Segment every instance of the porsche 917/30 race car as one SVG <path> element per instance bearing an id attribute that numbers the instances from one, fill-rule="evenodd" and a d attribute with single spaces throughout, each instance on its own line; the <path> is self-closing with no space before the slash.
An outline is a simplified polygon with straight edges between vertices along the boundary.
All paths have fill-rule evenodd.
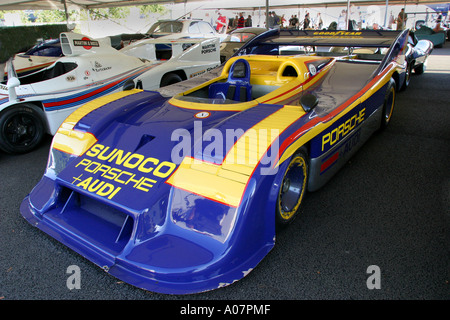
<path id="1" fill-rule="evenodd" d="M 271 30 L 246 45 L 244 54 L 231 58 L 222 66 L 197 78 L 153 91 L 133 90 L 116 93 L 86 104 L 68 117 L 54 137 L 45 175 L 21 204 L 21 214 L 32 224 L 79 253 L 114 276 L 139 288 L 167 294 L 186 294 L 207 291 L 229 285 L 250 273 L 275 245 L 277 224 L 287 225 L 296 217 L 307 191 L 317 190 L 327 182 L 374 132 L 389 125 L 394 107 L 397 83 L 405 79 L 405 54 L 408 31 L 374 32 L 286 32 Z M 342 46 L 350 49 L 347 54 L 332 55 L 328 50 L 318 50 L 321 45 L 328 47 Z M 381 53 L 365 53 L 357 49 L 377 48 Z M 296 55 L 278 55 L 282 52 L 296 51 Z"/>
<path id="2" fill-rule="evenodd" d="M 8 82 L 0 85 L 0 150 L 11 153 L 28 152 L 37 146 L 45 133 L 53 135 L 66 117 L 82 104 L 110 93 L 138 87 L 151 90 L 196 76 L 220 65 L 219 41 L 215 39 L 153 40 L 152 47 L 147 46 L 145 56 L 136 57 L 112 48 L 108 38 L 100 39 L 92 39 L 83 35 L 74 33 L 62 33 L 60 37 L 63 56 L 50 65 L 34 72 L 18 78 L 9 62 Z"/>

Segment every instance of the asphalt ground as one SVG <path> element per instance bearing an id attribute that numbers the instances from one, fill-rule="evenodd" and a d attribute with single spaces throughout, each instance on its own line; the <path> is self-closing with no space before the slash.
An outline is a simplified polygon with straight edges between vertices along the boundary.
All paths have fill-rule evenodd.
<path id="1" fill-rule="evenodd" d="M 26 222 L 19 212 L 19 204 L 40 179 L 44 171 L 51 141 L 50 136 L 36 151 L 22 155 L 11 155 L 0 153 L 0 300 L 121 300 L 194 301 L 248 300 L 257 301 L 339 300 L 450 300 L 450 172 L 449 167 L 450 143 L 450 42 L 443 48 L 435 49 L 428 61 L 428 68 L 423 75 L 413 75 L 409 89 L 397 95 L 396 106 L 391 122 L 386 130 L 373 136 L 365 145 L 325 187 L 307 195 L 301 215 L 287 228 L 278 234 L 275 247 L 247 277 L 225 288 L 200 294 L 181 296 L 163 295 L 141 290 L 118 280 Z M 79 267 L 81 276 L 80 289 L 68 289 L 66 282 L 70 274 L 66 271 L 71 264 Z M 368 283 L 380 283 L 380 288 L 369 289 Z M 379 275 L 379 282 L 373 282 L 373 275 Z"/>

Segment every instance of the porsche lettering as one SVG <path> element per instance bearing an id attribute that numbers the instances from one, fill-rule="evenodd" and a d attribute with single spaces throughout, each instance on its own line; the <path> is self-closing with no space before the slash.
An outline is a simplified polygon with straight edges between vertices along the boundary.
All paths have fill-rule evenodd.
<path id="1" fill-rule="evenodd" d="M 104 178 L 123 185 L 132 187 L 138 189 L 142 191 L 148 192 L 153 185 L 157 182 L 157 180 L 142 176 L 123 170 L 106 165 L 87 159 L 83 159 L 74 167 L 82 167 L 85 172 L 93 174 L 97 174 L 100 173 L 100 177 Z M 76 186 L 90 186 L 91 181 L 85 182 L 86 178 L 83 182 L 76 184 Z M 86 190 L 90 191 L 89 189 Z"/>
<path id="2" fill-rule="evenodd" d="M 207 54 L 212 52 L 216 52 L 216 48 L 215 44 L 209 44 L 207 45 L 203 45 L 202 47 L 201 54 Z"/>
<path id="3" fill-rule="evenodd" d="M 357 113 L 336 128 L 322 136 L 322 151 L 324 151 L 326 146 L 331 147 L 339 141 L 355 128 L 358 125 L 364 121 L 365 113 L 365 107 Z"/>

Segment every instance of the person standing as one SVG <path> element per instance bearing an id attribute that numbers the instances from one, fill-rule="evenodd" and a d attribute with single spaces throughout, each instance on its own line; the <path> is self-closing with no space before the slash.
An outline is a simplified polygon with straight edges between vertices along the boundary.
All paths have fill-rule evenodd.
<path id="1" fill-rule="evenodd" d="M 267 18 L 267 26 L 269 29 L 274 28 L 275 23 L 274 22 L 274 18 L 272 12 L 269 12 L 269 14 Z"/>
<path id="2" fill-rule="evenodd" d="M 391 10 L 390 17 L 388 23 L 388 29 L 392 29 L 393 24 L 395 23 L 395 19 L 392 13 L 392 12 Z"/>
<path id="3" fill-rule="evenodd" d="M 436 20 L 436 24 L 434 28 L 433 29 L 434 32 L 439 32 L 444 30 L 445 29 L 441 28 L 442 18 L 442 14 L 443 13 L 439 12 L 438 17 Z"/>
<path id="4" fill-rule="evenodd" d="M 280 26 L 281 28 L 285 28 L 286 26 L 287 19 L 286 21 L 285 16 L 283 13 L 280 19 Z"/>
<path id="5" fill-rule="evenodd" d="M 289 22 L 289 27 L 292 29 L 297 29 L 298 25 L 298 20 L 297 15 L 293 15 L 289 21 L 290 23 Z"/>
<path id="6" fill-rule="evenodd" d="M 240 28 L 244 28 L 245 24 L 245 17 L 244 19 L 242 11 L 239 15 L 238 22 L 237 21 L 237 26 L 238 30 Z"/>
<path id="7" fill-rule="evenodd" d="M 342 11 L 338 19 L 337 28 L 337 30 L 345 30 L 346 28 L 346 24 L 347 14 L 346 10 L 342 10 Z"/>
<path id="8" fill-rule="evenodd" d="M 226 16 L 222 15 L 220 14 L 222 13 L 218 13 L 218 17 L 217 21 L 216 32 L 221 33 L 225 30 L 222 29 L 226 28 Z"/>
<path id="9" fill-rule="evenodd" d="M 251 15 L 248 15 L 248 16 L 245 22 L 245 26 L 248 27 L 252 27 L 253 23 L 252 25 L 252 19 Z"/>
<path id="10" fill-rule="evenodd" d="M 310 20 L 309 13 L 307 12 L 304 19 L 304 30 L 305 30 L 309 29 L 310 25 Z"/>
<path id="11" fill-rule="evenodd" d="M 273 20 L 273 24 L 275 28 L 280 26 L 281 20 L 280 16 L 279 16 L 273 11 L 272 10 Z"/>
<path id="12" fill-rule="evenodd" d="M 404 8 L 402 8 L 397 18 L 397 30 L 403 30 L 405 28 L 407 19 L 407 14 L 405 13 Z"/>
<path id="13" fill-rule="evenodd" d="M 317 28 L 318 30 L 322 30 L 323 26 L 323 21 L 321 17 L 321 13 L 319 12 L 317 15 Z"/>
<path id="14" fill-rule="evenodd" d="M 238 22 L 239 18 L 240 17 L 236 16 L 235 17 L 232 22 L 232 30 L 236 29 L 237 27 Z"/>

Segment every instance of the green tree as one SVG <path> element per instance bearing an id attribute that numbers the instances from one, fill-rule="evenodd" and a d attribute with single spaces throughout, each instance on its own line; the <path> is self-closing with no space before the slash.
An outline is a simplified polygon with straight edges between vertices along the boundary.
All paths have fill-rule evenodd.
<path id="1" fill-rule="evenodd" d="M 36 20 L 35 22 L 44 23 L 61 22 L 65 22 L 66 18 L 65 11 L 61 10 L 39 10 L 35 12 Z"/>
<path id="2" fill-rule="evenodd" d="M 91 19 L 94 20 L 116 19 L 121 19 L 125 18 L 129 15 L 130 11 L 131 10 L 127 7 L 110 7 L 112 8 L 108 8 L 102 9 L 104 8 L 96 9 L 88 9 L 89 14 Z M 83 9 L 84 13 L 85 14 L 81 14 L 87 18 L 87 13 Z"/>
<path id="3" fill-rule="evenodd" d="M 139 6 L 140 12 L 140 13 L 146 17 L 147 17 L 152 13 L 158 13 L 162 14 L 166 13 L 167 9 L 163 6 L 158 4 L 154 4 L 150 5 L 145 5 Z"/>

